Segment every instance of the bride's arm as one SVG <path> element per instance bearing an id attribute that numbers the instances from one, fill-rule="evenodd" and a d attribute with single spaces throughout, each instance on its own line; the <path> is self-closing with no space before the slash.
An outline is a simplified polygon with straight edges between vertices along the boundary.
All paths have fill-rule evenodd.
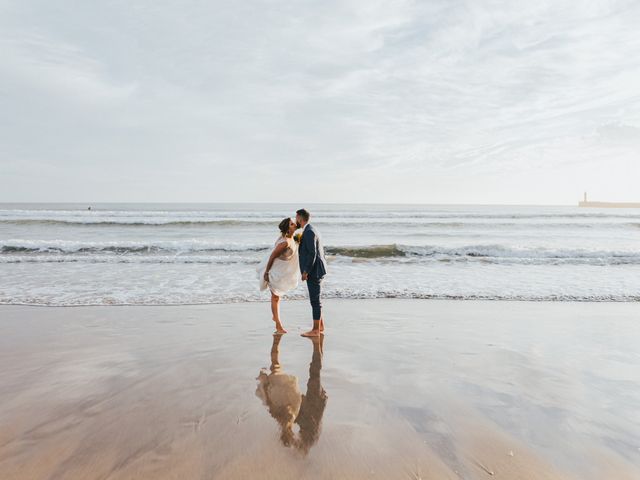
<path id="1" fill-rule="evenodd" d="M 288 242 L 282 242 L 277 245 L 270 256 L 265 269 L 264 276 L 265 281 L 269 282 L 269 272 L 273 264 L 274 260 L 280 256 L 286 250 L 288 246 Z"/>

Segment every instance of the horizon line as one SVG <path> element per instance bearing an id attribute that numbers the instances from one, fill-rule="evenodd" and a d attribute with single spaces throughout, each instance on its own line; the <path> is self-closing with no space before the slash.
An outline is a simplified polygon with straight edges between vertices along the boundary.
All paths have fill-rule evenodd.
<path id="1" fill-rule="evenodd" d="M 192 205 L 202 204 L 203 205 L 231 205 L 235 204 L 246 205 L 290 205 L 295 203 L 311 205 L 383 205 L 416 206 L 574 206 L 579 207 L 578 202 L 572 203 L 478 203 L 447 203 L 425 202 L 318 202 L 269 202 L 247 201 L 101 201 L 93 202 L 71 201 L 0 201 L 0 205 L 7 205 L 26 204 L 37 205 L 56 204 L 79 205 L 89 206 L 105 204 L 115 205 L 138 204 L 142 205 L 146 204 L 150 205 L 155 204 Z"/>

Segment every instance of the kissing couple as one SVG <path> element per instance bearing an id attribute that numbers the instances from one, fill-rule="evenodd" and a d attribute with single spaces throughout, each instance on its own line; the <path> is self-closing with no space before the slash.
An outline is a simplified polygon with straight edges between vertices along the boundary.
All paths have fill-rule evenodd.
<path id="1" fill-rule="evenodd" d="M 301 334 L 306 337 L 319 337 L 324 332 L 324 323 L 321 300 L 322 281 L 327 272 L 324 248 L 318 231 L 309 223 L 310 214 L 306 209 L 301 209 L 296 212 L 295 222 L 289 217 L 282 220 L 278 226 L 280 233 L 275 242 L 273 250 L 268 258 L 264 260 L 257 269 L 261 292 L 269 288 L 271 293 L 271 309 L 276 328 L 275 334 L 283 334 L 287 332 L 282 325 L 280 317 L 280 297 L 285 293 L 297 287 L 299 279 L 307 284 L 312 312 L 313 326 L 311 330 Z M 302 229 L 301 233 L 295 234 L 297 229 Z"/>

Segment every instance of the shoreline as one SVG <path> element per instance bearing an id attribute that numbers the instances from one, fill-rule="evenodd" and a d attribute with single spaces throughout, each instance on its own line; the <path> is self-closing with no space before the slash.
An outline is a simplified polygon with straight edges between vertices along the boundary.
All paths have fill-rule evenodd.
<path id="1" fill-rule="evenodd" d="M 336 301 L 343 302 L 398 301 L 437 302 L 457 302 L 518 303 L 581 304 L 589 303 L 598 304 L 640 304 L 640 296 L 622 300 L 601 299 L 531 299 L 509 298 L 495 298 L 443 297 L 439 296 L 429 297 L 413 297 L 390 296 L 386 297 L 323 297 L 323 302 L 332 302 Z M 69 304 L 65 305 L 24 303 L 0 303 L 0 309 L 6 307 L 70 308 L 97 307 L 173 307 L 238 305 L 251 304 L 267 304 L 271 301 L 266 298 L 258 300 L 244 300 L 229 302 L 179 303 L 137 303 L 89 304 Z M 283 297 L 282 302 L 309 302 L 306 298 L 289 298 Z"/>
<path id="2" fill-rule="evenodd" d="M 625 302 L 426 301 L 382 298 L 373 302 L 352 299 L 325 302 L 327 331 L 322 344 L 298 336 L 310 325 L 310 308 L 306 301 L 285 301 L 281 309 L 287 335 L 275 338 L 267 302 L 206 305 L 49 308 L 0 305 L 0 469 L 8 478 L 41 480 L 57 477 L 73 480 L 92 478 L 129 479 L 243 479 L 257 476 L 268 479 L 349 479 L 382 478 L 548 480 L 636 479 L 640 471 L 640 421 L 636 413 L 640 398 L 640 324 L 640 304 Z"/>

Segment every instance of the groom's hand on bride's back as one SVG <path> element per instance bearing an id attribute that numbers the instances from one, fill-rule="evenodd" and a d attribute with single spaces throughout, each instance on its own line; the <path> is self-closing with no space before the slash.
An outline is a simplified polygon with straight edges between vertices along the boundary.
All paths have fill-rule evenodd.
<path id="1" fill-rule="evenodd" d="M 308 277 L 308 273 L 307 272 L 303 272 L 301 276 L 302 281 L 307 281 Z"/>

